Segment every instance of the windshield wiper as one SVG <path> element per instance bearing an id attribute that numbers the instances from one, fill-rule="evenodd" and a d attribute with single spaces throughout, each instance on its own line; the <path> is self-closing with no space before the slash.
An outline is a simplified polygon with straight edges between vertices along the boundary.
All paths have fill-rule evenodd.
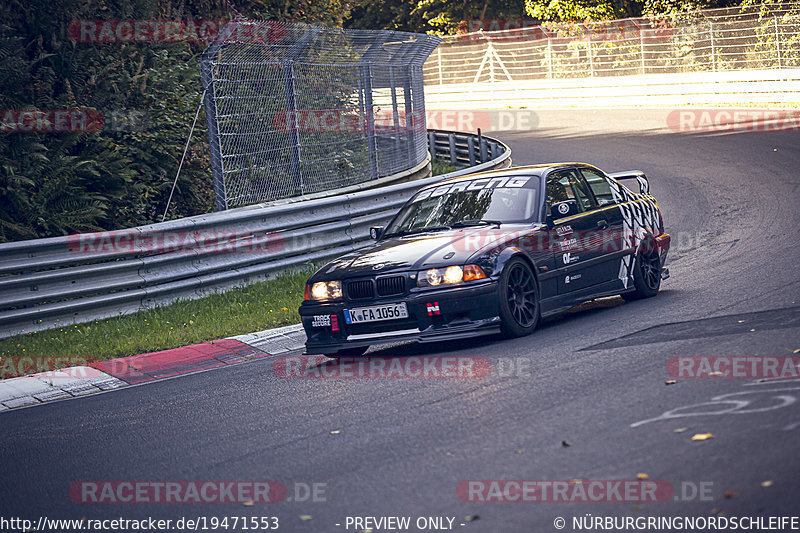
<path id="1" fill-rule="evenodd" d="M 406 230 L 391 233 L 386 235 L 386 237 L 401 236 L 405 235 L 421 233 L 439 231 L 443 231 L 452 229 L 451 226 L 442 225 L 440 226 L 433 226 L 414 228 Z"/>
<path id="2" fill-rule="evenodd" d="M 497 220 L 481 219 L 466 219 L 452 224 L 452 227 L 456 228 L 459 227 L 467 227 L 485 225 L 494 225 L 498 226 L 498 227 L 502 225 L 502 221 Z"/>

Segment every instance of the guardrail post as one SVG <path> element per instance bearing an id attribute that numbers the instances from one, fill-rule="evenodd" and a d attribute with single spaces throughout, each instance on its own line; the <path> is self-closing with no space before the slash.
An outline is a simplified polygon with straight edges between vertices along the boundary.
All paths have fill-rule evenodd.
<path id="1" fill-rule="evenodd" d="M 449 141 L 449 147 L 451 164 L 455 166 L 457 163 L 457 159 L 456 146 L 455 141 L 456 141 L 454 132 L 448 135 Z"/>
<path id="2" fill-rule="evenodd" d="M 467 140 L 469 157 L 470 162 L 470 166 L 475 166 L 476 163 L 475 154 L 474 137 L 469 136 Z"/>
<path id="3" fill-rule="evenodd" d="M 486 162 L 488 159 L 488 145 L 486 139 L 480 139 L 480 155 L 481 163 Z"/>
<path id="4" fill-rule="evenodd" d="M 490 145 L 491 151 L 490 150 L 491 157 L 493 160 L 495 158 L 500 154 L 498 153 L 499 149 L 498 144 L 494 142 L 493 141 Z"/>

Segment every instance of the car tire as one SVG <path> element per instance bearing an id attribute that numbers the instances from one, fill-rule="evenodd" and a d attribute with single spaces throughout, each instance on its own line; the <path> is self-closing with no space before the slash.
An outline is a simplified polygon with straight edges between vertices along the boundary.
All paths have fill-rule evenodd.
<path id="1" fill-rule="evenodd" d="M 369 346 L 363 346 L 357 347 L 345 348 L 339 351 L 334 354 L 325 354 L 327 357 L 336 359 L 344 357 L 355 357 L 359 356 L 364 355 L 369 348 Z"/>
<path id="2" fill-rule="evenodd" d="M 633 285 L 636 290 L 620 295 L 627 301 L 633 301 L 641 299 L 653 297 L 659 292 L 661 281 L 661 267 L 660 256 L 657 248 L 655 244 L 652 240 L 647 240 L 636 254 L 633 270 Z"/>
<path id="3" fill-rule="evenodd" d="M 524 336 L 533 332 L 538 322 L 540 314 L 538 285 L 532 270 L 526 261 L 517 257 L 508 261 L 499 279 L 499 303 L 501 323 L 501 332 L 504 337 L 511 338 Z"/>

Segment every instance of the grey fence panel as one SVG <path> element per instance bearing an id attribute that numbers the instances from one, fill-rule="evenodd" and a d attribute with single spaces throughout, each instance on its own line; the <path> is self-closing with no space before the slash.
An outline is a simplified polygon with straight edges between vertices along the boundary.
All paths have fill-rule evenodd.
<path id="1" fill-rule="evenodd" d="M 442 40 L 436 36 L 403 32 L 325 28 L 300 23 L 236 20 L 225 25 L 219 38 L 200 57 L 211 152 L 211 162 L 218 210 L 333 189 L 395 174 L 426 160 L 422 63 Z"/>
<path id="2" fill-rule="evenodd" d="M 453 157 L 460 169 L 447 174 L 334 196 L 302 201 L 257 205 L 123 230 L 0 244 L 0 337 L 40 330 L 129 313 L 182 299 L 189 299 L 272 276 L 284 271 L 322 262 L 358 249 L 369 242 L 369 226 L 386 224 L 402 204 L 422 186 L 451 177 L 511 166 L 510 149 L 500 141 L 463 133 L 433 131 L 427 136 L 434 156 L 450 161 Z M 488 150 L 495 157 L 472 167 L 471 163 L 483 160 Z"/>

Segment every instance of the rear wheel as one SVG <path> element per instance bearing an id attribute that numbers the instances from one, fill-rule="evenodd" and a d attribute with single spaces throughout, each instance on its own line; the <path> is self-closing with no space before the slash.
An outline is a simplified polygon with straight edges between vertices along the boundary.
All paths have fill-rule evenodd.
<path id="1" fill-rule="evenodd" d="M 539 302 L 537 284 L 533 273 L 527 262 L 520 258 L 513 258 L 507 264 L 500 278 L 499 289 L 501 328 L 503 335 L 510 338 L 528 335 L 535 329 L 539 318 Z"/>
<path id="2" fill-rule="evenodd" d="M 627 301 L 632 301 L 640 299 L 653 297 L 659 292 L 661 280 L 661 262 L 657 247 L 652 241 L 648 241 L 642 247 L 636 255 L 633 276 L 635 291 L 620 295 Z"/>

